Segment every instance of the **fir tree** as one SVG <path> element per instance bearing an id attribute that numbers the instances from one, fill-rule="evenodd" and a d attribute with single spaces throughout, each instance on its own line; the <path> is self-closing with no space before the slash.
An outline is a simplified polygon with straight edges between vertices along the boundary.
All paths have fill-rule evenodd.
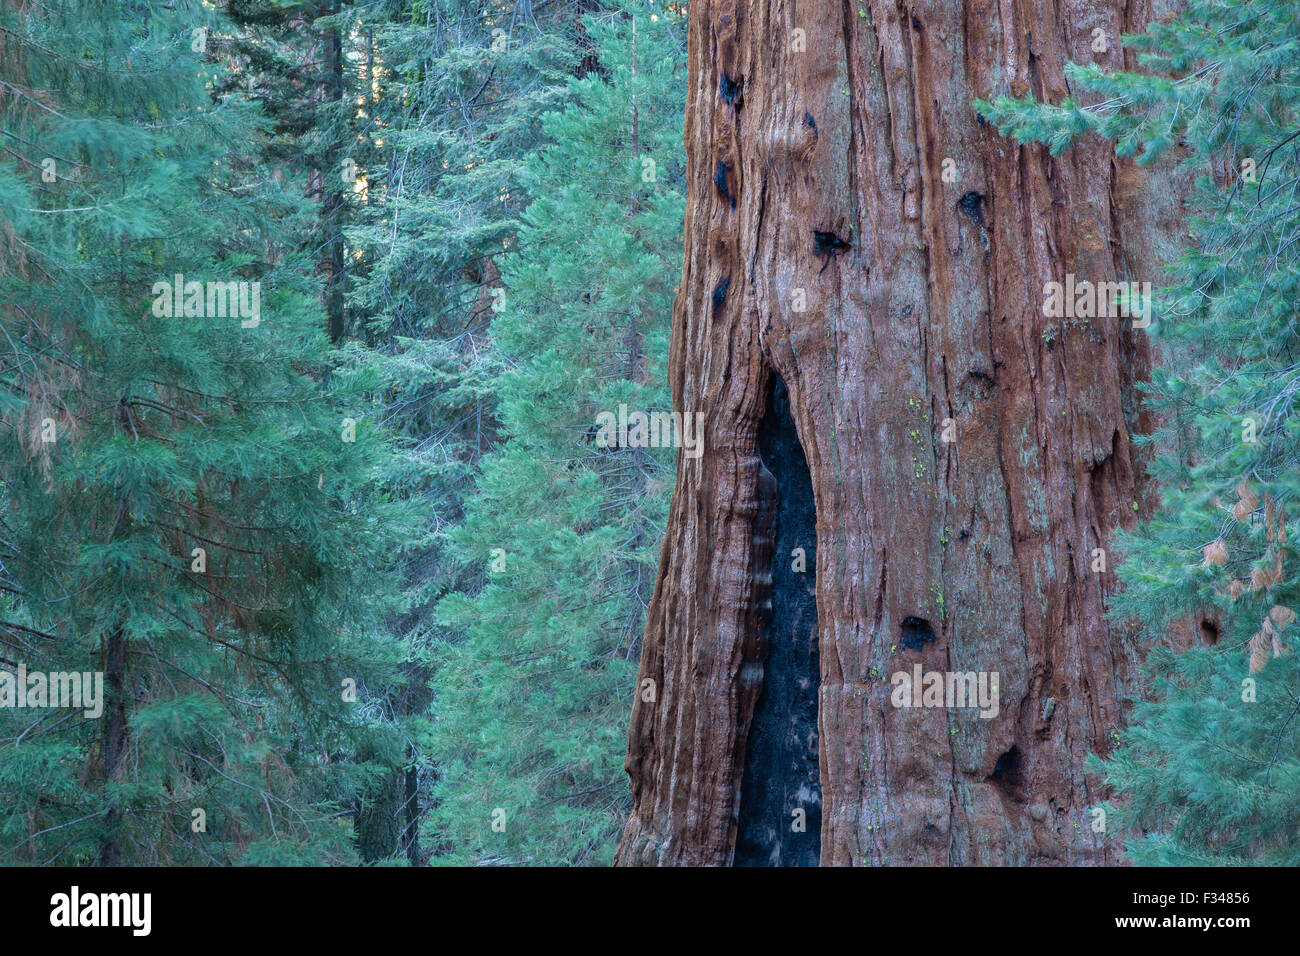
<path id="1" fill-rule="evenodd" d="M 349 100 L 362 102 L 345 156 L 357 163 L 346 233 L 351 341 L 344 350 L 349 373 L 379 392 L 386 403 L 385 421 L 398 436 L 403 452 L 384 477 L 393 493 L 417 502 L 426 525 L 397 556 L 411 607 L 392 624 L 405 636 L 410 652 L 401 670 L 406 682 L 388 700 L 409 727 L 408 763 L 403 767 L 404 840 L 409 850 L 425 803 L 425 786 L 440 773 L 422 730 L 430 705 L 429 676 L 447 633 L 431 615 L 439 596 L 475 585 L 475 573 L 450 561 L 441 534 L 459 519 L 479 457 L 497 443 L 495 366 L 485 345 L 500 282 L 499 256 L 513 243 L 525 197 L 518 180 L 523 157 L 539 142 L 539 116 L 564 95 L 564 77 L 584 72 L 583 34 L 576 18 L 587 2 L 548 4 L 521 18 L 514 3 L 434 0 L 416 3 L 356 3 L 344 36 Z"/>
<path id="2" fill-rule="evenodd" d="M 374 771 L 367 755 L 401 760 L 391 734 L 372 720 L 366 692 L 398 653 L 376 623 L 393 605 L 383 570 L 401 511 L 376 494 L 373 477 L 385 468 L 388 454 L 366 398 L 333 385 L 315 266 L 294 240 L 312 223 L 301 180 L 266 175 L 264 120 L 243 96 L 211 96 L 216 82 L 206 43 L 231 29 L 206 3 L 56 2 L 0 8 L 0 116 L 8 145 L 0 162 L 0 646 L 6 668 L 103 673 L 105 701 L 98 720 L 72 708 L 0 709 L 0 859 L 7 863 L 242 863 L 347 861 L 355 858 L 345 814 Z M 215 282 L 237 284 L 223 313 Z"/>
<path id="3" fill-rule="evenodd" d="M 678 268 L 684 202 L 679 141 L 682 117 L 675 93 L 683 61 L 681 15 L 629 5 L 626 10 L 585 21 L 600 69 L 567 82 L 568 105 L 542 116 L 545 144 L 528 156 L 520 178 L 530 198 L 514 249 L 503 259 L 501 308 L 492 321 L 490 346 L 503 443 L 485 458 L 463 522 L 447 535 L 455 559 L 481 573 L 481 588 L 446 596 L 438 605 L 439 620 L 456 636 L 437 656 L 434 740 L 441 770 L 433 826 L 453 843 L 450 860 L 607 864 L 627 806 L 623 762 L 626 712 L 670 489 L 674 449 L 611 446 L 598 435 L 598 417 L 618 410 L 670 411 L 665 371 L 671 303 Z"/>

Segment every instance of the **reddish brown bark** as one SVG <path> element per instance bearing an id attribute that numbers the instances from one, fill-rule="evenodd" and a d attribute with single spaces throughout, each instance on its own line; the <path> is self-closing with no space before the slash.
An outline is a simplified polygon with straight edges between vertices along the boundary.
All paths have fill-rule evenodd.
<path id="1" fill-rule="evenodd" d="M 626 757 L 635 804 L 616 858 L 620 864 L 729 864 L 734 851 L 747 735 L 761 684 L 770 498 L 755 446 L 774 372 L 785 384 L 812 479 L 816 509 L 816 599 L 821 681 L 818 697 L 822 864 L 1069 864 L 1118 862 L 1119 847 L 1089 826 L 1101 783 L 1082 771 L 1086 754 L 1106 750 L 1136 672 L 1128 635 L 1102 618 L 1114 572 L 1094 573 L 1092 552 L 1148 505 L 1130 435 L 1140 428 L 1134 384 L 1149 368 L 1147 336 L 1122 318 L 1055 320 L 1042 316 L 1043 285 L 1071 273 L 1093 281 L 1160 280 L 1156 255 L 1174 227 L 1177 211 L 1164 186 L 1118 163 L 1100 142 L 1053 159 L 1041 147 L 1020 147 L 979 122 L 971 101 L 1010 92 L 1060 102 L 1067 60 L 1127 67 L 1118 35 L 1139 30 L 1154 11 L 1146 1 L 932 2 L 903 6 L 880 0 L 697 0 L 691 11 L 686 138 L 690 189 L 683 279 L 675 305 L 670 376 L 678 410 L 705 413 L 706 454 L 682 458 L 646 634 Z M 1000 715 L 891 707 L 888 675 L 919 663 L 928 671 L 986 671 L 1000 674 Z M 905 617 L 929 620 L 937 639 L 915 652 L 899 644 Z M 1091 51 L 1096 27 L 1109 36 L 1109 52 Z M 944 158 L 952 158 L 959 180 L 944 182 Z M 940 439 L 950 417 L 957 441 Z"/>

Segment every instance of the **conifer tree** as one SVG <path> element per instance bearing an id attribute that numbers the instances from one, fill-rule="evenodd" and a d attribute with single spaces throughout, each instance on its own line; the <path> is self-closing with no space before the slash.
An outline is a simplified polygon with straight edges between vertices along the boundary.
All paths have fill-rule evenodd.
<path id="1" fill-rule="evenodd" d="M 356 127 L 368 121 L 367 82 L 372 76 L 371 36 L 358 21 L 356 5 L 336 0 L 224 0 L 222 6 L 237 29 L 223 39 L 218 53 L 228 65 L 218 79 L 218 93 L 242 91 L 260 103 L 273 123 L 267 145 L 267 160 L 297 171 L 307 192 L 319 210 L 318 228 L 300 238 L 313 249 L 322 280 L 331 340 L 341 340 L 347 328 L 344 301 L 346 258 L 343 230 L 350 222 L 356 170 L 363 162 L 367 138 L 357 136 Z M 344 40 L 350 33 L 354 50 Z"/>
<path id="2" fill-rule="evenodd" d="M 1201 646 L 1179 653 L 1155 645 L 1149 660 L 1153 698 L 1139 704 L 1110 758 L 1094 762 L 1120 791 L 1117 807 L 1133 858 L 1141 864 L 1300 864 L 1300 837 L 1294 824 L 1300 804 L 1300 719 L 1295 642 L 1300 573 L 1295 546 L 1300 450 L 1295 293 L 1300 284 L 1300 211 L 1293 196 L 1300 177 L 1300 44 L 1291 3 L 1192 0 L 1183 13 L 1125 40 L 1142 52 L 1140 72 L 1105 72 L 1090 64 L 1069 68 L 1077 96 L 1055 105 L 1006 98 L 980 107 L 1003 131 L 1019 139 L 1044 141 L 1057 154 L 1091 132 L 1114 141 L 1117 153 L 1147 165 L 1179 152 L 1195 183 L 1188 199 L 1186 252 L 1171 268 L 1153 327 L 1167 358 L 1149 385 L 1149 405 L 1160 417 L 1155 468 L 1163 506 L 1148 522 L 1118 539 L 1127 556 L 1118 571 L 1126 588 L 1111 605 L 1114 615 L 1142 622 L 1152 643 L 1189 628 Z"/>
<path id="3" fill-rule="evenodd" d="M 401 691 L 390 699 L 394 714 L 409 714 L 410 740 L 403 776 L 404 840 L 409 850 L 426 802 L 425 787 L 440 772 L 420 733 L 430 705 L 428 678 L 445 634 L 431 611 L 441 594 L 475 585 L 475 574 L 448 559 L 442 532 L 458 521 L 479 457 L 497 443 L 495 370 L 484 347 L 500 285 L 499 257 L 513 241 L 525 197 L 518 181 L 521 160 L 539 141 L 539 116 L 563 97 L 564 77 L 585 71 L 579 13 L 597 6 L 582 0 L 533 7 L 526 17 L 514 2 L 447 0 L 395 4 L 378 0 L 350 5 L 344 60 L 358 64 L 346 77 L 359 105 L 345 159 L 355 160 L 356 189 L 347 211 L 348 316 L 352 336 L 344 355 L 357 377 L 383 390 L 386 422 L 398 436 L 403 454 L 386 477 L 395 493 L 418 502 L 425 525 L 398 557 L 411 609 L 394 622 L 409 646 Z"/>
<path id="4" fill-rule="evenodd" d="M 339 0 L 228 0 L 223 4 L 236 30 L 222 39 L 216 54 L 230 66 L 219 76 L 218 95 L 241 91 L 261 105 L 272 123 L 264 151 L 273 175 L 291 169 L 320 214 L 315 228 L 297 233 L 298 250 L 316 260 L 331 339 L 340 343 L 349 383 L 382 403 L 390 401 L 402 376 L 385 372 L 357 341 L 367 340 L 364 311 L 346 305 L 344 293 L 354 266 L 364 261 L 343 234 L 354 225 L 371 221 L 369 206 L 372 195 L 382 195 L 382 179 L 371 189 L 372 170 L 382 171 L 388 121 L 402 109 L 384 80 L 390 73 L 378 40 L 405 9 L 382 1 L 344 3 Z M 424 859 L 417 830 L 424 803 L 424 759 L 419 745 L 427 720 L 427 678 L 419 650 L 411 646 L 418 614 L 395 617 L 387 625 L 403 636 L 404 658 L 392 682 L 369 688 L 377 713 L 401 742 L 384 772 L 378 772 L 356 804 L 358 849 L 367 863 L 402 855 L 415 865 Z M 393 553 L 399 574 L 421 566 L 425 543 L 417 538 Z M 384 481 L 395 496 L 412 494 L 414 469 L 398 466 Z M 392 413 L 386 418 L 399 429 L 406 423 Z"/>
<path id="5" fill-rule="evenodd" d="M 58 1 L 0 6 L 0 122 L 6 135 L 0 173 L 0 652 L 8 671 L 102 673 L 102 715 L 67 707 L 0 708 L 0 861 L 7 863 L 316 863 L 355 860 L 346 814 L 372 774 L 371 754 L 391 764 L 398 744 L 373 713 L 366 694 L 398 653 L 377 622 L 395 607 L 383 573 L 402 512 L 374 489 L 388 454 L 365 395 L 332 383 L 318 277 L 295 240 L 314 218 L 292 169 L 277 181 L 264 165 L 265 122 L 244 96 L 218 95 L 206 44 L 231 28 L 204 2 Z"/>
<path id="6" fill-rule="evenodd" d="M 448 860 L 607 864 L 626 809 L 623 722 L 665 515 L 676 450 L 624 444 L 597 429 L 601 414 L 671 411 L 665 371 L 671 303 L 680 252 L 683 191 L 678 87 L 683 63 L 681 14 L 638 3 L 584 21 L 599 68 L 567 83 L 565 105 L 542 116 L 543 145 L 526 158 L 519 178 L 530 199 L 515 244 L 501 262 L 502 290 L 489 344 L 502 441 L 484 460 L 463 521 L 447 535 L 454 559 L 481 574 L 481 587 L 448 595 L 438 604 L 438 619 L 455 636 L 439 651 L 435 673 L 435 750 L 441 765 L 433 827 L 453 844 Z"/>

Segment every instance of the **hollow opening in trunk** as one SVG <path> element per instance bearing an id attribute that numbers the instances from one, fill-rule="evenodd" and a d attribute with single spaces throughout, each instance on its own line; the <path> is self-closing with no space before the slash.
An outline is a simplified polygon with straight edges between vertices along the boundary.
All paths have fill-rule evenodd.
<path id="1" fill-rule="evenodd" d="M 987 779 L 1006 798 L 1019 802 L 1024 802 L 1022 755 L 1017 745 L 1013 746 L 999 756 L 992 772 Z"/>
<path id="2" fill-rule="evenodd" d="M 759 428 L 758 453 L 764 467 L 775 481 L 776 494 L 771 569 L 771 612 L 766 629 L 762 685 L 747 738 L 734 866 L 817 866 L 820 858 L 821 799 L 818 738 L 818 705 L 820 678 L 816 598 L 816 517 L 811 478 L 791 413 L 789 397 L 783 382 L 774 373 L 765 414 Z"/>
<path id="3" fill-rule="evenodd" d="M 908 616 L 903 619 L 900 626 L 900 634 L 899 643 L 908 648 L 915 651 L 921 651 L 926 643 L 931 643 L 935 641 L 935 634 L 929 621 L 915 616 Z"/>

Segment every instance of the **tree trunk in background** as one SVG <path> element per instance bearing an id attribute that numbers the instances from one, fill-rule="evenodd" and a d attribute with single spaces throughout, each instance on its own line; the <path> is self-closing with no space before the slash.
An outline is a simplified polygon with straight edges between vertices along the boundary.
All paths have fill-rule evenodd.
<path id="1" fill-rule="evenodd" d="M 333 185 L 338 175 L 339 150 L 331 149 L 328 154 L 330 164 L 320 172 L 325 185 L 322 212 L 322 227 L 325 234 L 325 245 L 321 255 L 320 270 L 326 278 L 324 296 L 328 317 L 328 330 L 331 341 L 338 343 L 346 332 L 343 294 L 346 268 L 343 229 L 346 212 L 346 197 Z M 344 87 L 342 38 L 338 27 L 330 27 L 323 36 L 324 54 L 323 71 L 325 82 L 322 92 L 325 102 L 338 103 L 343 99 Z M 332 0 L 326 8 L 329 15 L 336 15 L 342 7 L 337 0 Z"/>
<path id="2" fill-rule="evenodd" d="M 123 783 L 128 740 L 128 707 L 131 697 L 127 684 L 127 642 L 125 624 L 121 622 L 109 632 L 104 643 L 104 676 L 106 697 L 101 736 L 101 753 L 103 769 L 103 788 L 105 800 L 104 833 L 98 856 L 99 865 L 112 867 L 121 866 L 124 811 L 119 797 L 109 789 Z M 123 496 L 118 503 L 110 538 L 127 536 L 132 521 L 130 500 Z M 123 397 L 117 404 L 118 423 L 125 433 L 134 427 L 127 398 Z"/>
<path id="3" fill-rule="evenodd" d="M 1101 784 L 1082 770 L 1089 751 L 1104 752 L 1135 688 L 1136 660 L 1126 632 L 1103 619 L 1115 558 L 1096 574 L 1093 551 L 1149 507 L 1131 436 L 1144 430 L 1134 385 L 1150 368 L 1148 337 L 1125 318 L 1052 319 L 1042 316 L 1045 281 L 1160 281 L 1158 254 L 1176 237 L 1177 203 L 1169 183 L 1116 161 L 1104 143 L 1053 159 L 1041 147 L 1020 147 L 977 119 L 972 99 L 1009 93 L 1060 102 L 1067 60 L 1134 67 L 1117 40 L 1161 11 L 1146 0 L 1058 0 L 1054 3 L 930 0 L 905 9 L 884 1 L 697 0 L 691 11 L 686 138 L 690 187 L 683 280 L 676 300 L 670 372 L 676 409 L 705 415 L 705 454 L 682 456 L 645 640 L 626 758 L 635 804 L 616 858 L 620 864 L 1075 864 L 1120 862 L 1119 847 L 1090 827 Z M 922 670 L 997 672 L 1001 711 L 987 720 L 972 710 L 892 707 L 890 675 Z M 1095 27 L 1105 31 L 1109 50 L 1093 53 Z M 809 476 L 812 502 L 795 493 Z M 959 179 L 944 181 L 945 158 Z"/>
<path id="4" fill-rule="evenodd" d="M 117 627 L 108 635 L 105 644 L 105 674 L 106 703 L 101 742 L 106 810 L 104 820 L 104 837 L 100 848 L 98 865 L 114 867 L 122 864 L 122 838 L 123 810 L 118 796 L 107 794 L 108 788 L 122 783 L 127 740 L 126 641 L 123 628 Z M 125 501 L 119 515 L 126 512 Z"/>

